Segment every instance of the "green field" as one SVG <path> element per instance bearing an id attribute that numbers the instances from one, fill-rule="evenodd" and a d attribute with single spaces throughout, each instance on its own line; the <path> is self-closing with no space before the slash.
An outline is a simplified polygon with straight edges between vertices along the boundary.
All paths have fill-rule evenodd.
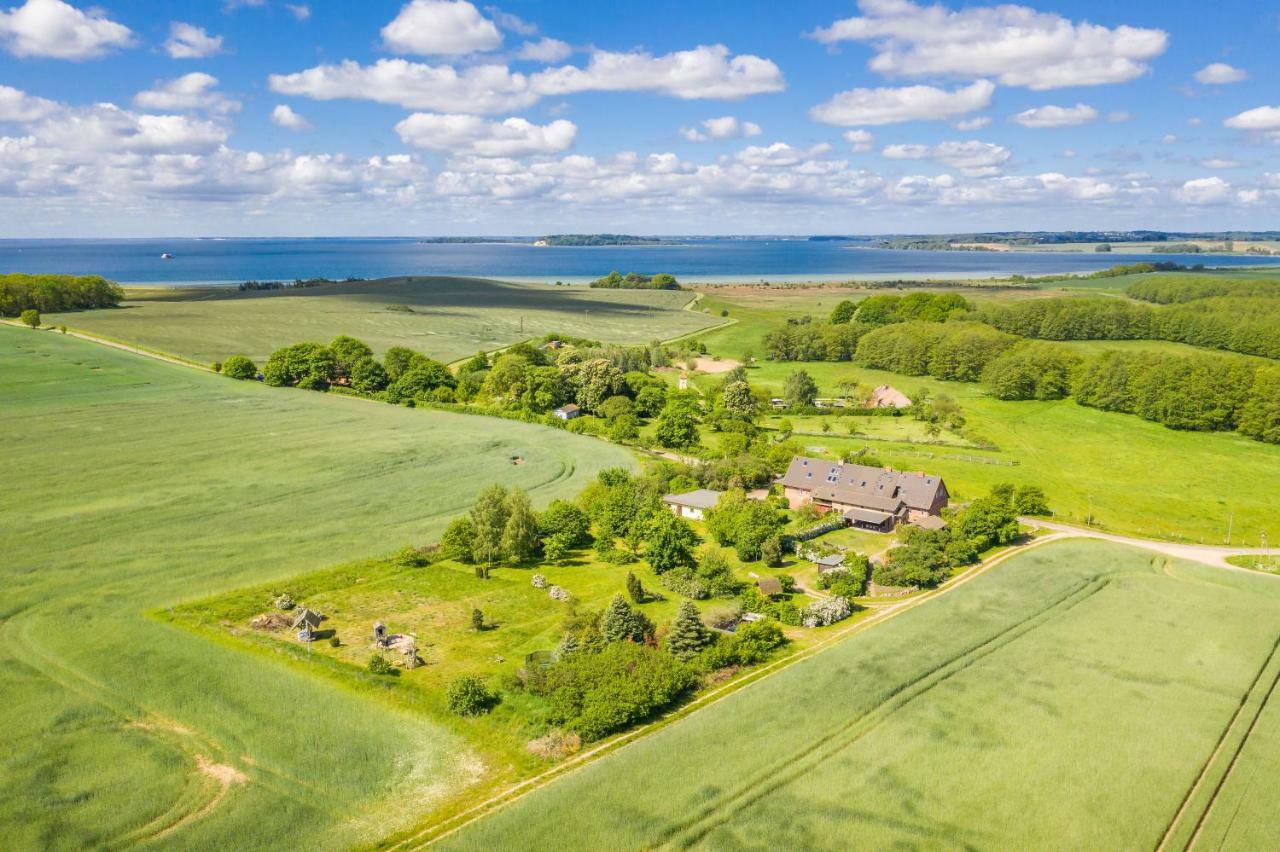
<path id="1" fill-rule="evenodd" d="M 682 721 L 548 785 L 446 840 L 446 848 L 812 848 L 1154 848 L 1171 827 L 1172 848 L 1182 848 L 1207 810 L 1202 838 L 1230 849 L 1275 848 L 1280 836 L 1273 814 L 1274 760 L 1280 752 L 1280 716 L 1267 696 L 1280 674 L 1280 585 L 1273 578 L 1168 560 L 1136 549 L 1094 541 L 1052 542 L 1017 556 L 964 586 L 731 695 Z M 1240 760 L 1212 799 L 1236 752 Z"/>
<path id="2" fill-rule="evenodd" d="M 48 315 L 45 323 L 69 327 L 207 364 L 240 353 L 260 363 L 277 347 L 301 341 L 327 342 L 343 333 L 367 342 L 379 356 L 390 346 L 406 346 L 447 362 L 553 332 L 585 336 L 609 342 L 636 344 L 673 337 L 712 326 L 720 319 L 682 309 L 693 297 L 687 292 L 668 291 L 610 290 L 548 285 L 518 284 L 471 278 L 414 277 L 331 285 L 293 290 L 213 293 L 195 300 L 149 299 L 125 302 L 119 309 Z M 407 306 L 412 312 L 387 309 L 391 306 Z"/>
<path id="3" fill-rule="evenodd" d="M 4 533 L 0 573 L 0 725 L 7 746 L 0 762 L 0 817 L 7 849 L 65 849 L 156 842 L 175 848 L 263 848 L 297 842 L 300 831 L 319 847 L 346 847 L 400 829 L 483 775 L 488 769 L 458 734 L 382 699 L 383 687 L 339 688 L 265 655 L 248 654 L 147 617 L 146 612 L 249 585 L 269 582 L 436 538 L 446 521 L 470 504 L 478 490 L 495 479 L 529 489 L 537 503 L 576 494 L 602 467 L 635 464 L 625 451 L 590 439 L 527 424 L 396 407 L 357 399 L 236 382 L 50 333 L 0 326 L 0 464 L 6 472 L 0 496 Z"/>
<path id="4" fill-rule="evenodd" d="M 837 297 L 814 293 L 810 300 L 776 296 L 791 308 L 780 307 L 765 296 L 753 296 L 745 303 L 709 295 L 704 301 L 716 313 L 724 307 L 738 323 L 698 335 L 712 354 L 740 360 L 758 357 L 748 372 L 750 384 L 777 396 L 790 372 L 803 368 L 813 376 L 822 395 L 837 395 L 837 383 L 850 376 L 862 385 L 892 384 L 914 399 L 921 390 L 950 396 L 961 404 L 967 420 L 966 437 L 998 446 L 995 451 L 895 442 L 879 418 L 832 416 L 830 433 L 795 436 L 800 446 L 824 448 L 831 455 L 867 447 L 880 460 L 902 470 L 927 470 L 944 476 L 954 497 L 970 500 L 1002 482 L 1036 484 L 1044 488 L 1059 519 L 1083 524 L 1087 518 L 1113 532 L 1212 544 L 1223 544 L 1230 525 L 1235 545 L 1257 546 L 1263 530 L 1275 537 L 1280 496 L 1280 446 L 1263 444 L 1234 433 L 1179 432 L 1133 416 L 1079 406 L 1073 401 L 1001 401 L 988 396 L 979 384 L 957 383 L 858 368 L 847 362 L 775 362 L 762 360 L 762 335 L 802 304 L 829 311 Z M 1155 341 L 1089 341 L 1071 345 L 1083 351 L 1146 348 L 1156 351 L 1194 351 L 1192 347 Z M 693 380 L 707 390 L 720 380 L 705 374 Z M 850 421 L 867 437 L 847 437 Z"/>

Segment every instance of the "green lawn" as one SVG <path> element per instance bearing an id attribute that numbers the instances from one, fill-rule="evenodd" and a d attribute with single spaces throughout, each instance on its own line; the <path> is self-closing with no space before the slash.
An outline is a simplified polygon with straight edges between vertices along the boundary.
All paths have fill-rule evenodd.
<path id="1" fill-rule="evenodd" d="M 287 665 L 280 654 L 247 654 L 145 616 L 147 612 L 257 583 L 284 583 L 292 576 L 436 538 L 449 518 L 465 509 L 482 486 L 496 480 L 527 488 L 537 503 L 575 495 L 601 468 L 635 463 L 621 448 L 556 430 L 508 421 L 408 409 L 362 400 L 237 382 L 57 335 L 0 325 L 0 465 L 6 472 L 0 503 L 4 532 L 0 568 L 0 725 L 6 745 L 0 764 L 0 818 L 10 850 L 130 845 L 152 838 L 174 848 L 253 848 L 281 846 L 303 835 L 319 847 L 349 847 L 398 829 L 492 772 L 483 755 L 451 729 L 399 708 L 377 684 L 340 688 Z"/>
<path id="2" fill-rule="evenodd" d="M 693 297 L 687 292 L 589 289 L 462 278 L 417 277 L 400 278 L 281 291 L 212 293 L 197 300 L 155 299 L 155 292 L 142 291 L 146 301 L 126 301 L 120 309 L 46 315 L 46 324 L 66 326 L 205 363 L 242 353 L 260 363 L 277 347 L 300 341 L 326 342 L 343 333 L 365 340 L 379 356 L 390 346 L 406 346 L 447 362 L 553 332 L 581 335 L 609 342 L 639 344 L 707 328 L 721 321 L 699 312 L 681 310 Z M 413 312 L 387 309 L 392 306 L 408 306 Z"/>
<path id="3" fill-rule="evenodd" d="M 1051 543 L 1016 557 L 972 582 L 736 693 L 670 727 L 560 779 L 444 841 L 448 849 L 753 848 L 1154 848 L 1204 769 L 1211 791 L 1230 759 L 1210 760 L 1221 735 L 1243 745 L 1240 761 L 1211 810 L 1209 794 L 1194 796 L 1173 837 L 1186 839 L 1206 808 L 1205 836 L 1239 849 L 1275 848 L 1280 837 L 1273 813 L 1280 721 L 1266 693 L 1280 667 L 1276 653 L 1280 586 L 1274 579 L 1165 560 L 1146 552 L 1096 541 Z M 1231 723 L 1243 705 L 1245 720 L 1263 709 L 1257 728 Z"/>

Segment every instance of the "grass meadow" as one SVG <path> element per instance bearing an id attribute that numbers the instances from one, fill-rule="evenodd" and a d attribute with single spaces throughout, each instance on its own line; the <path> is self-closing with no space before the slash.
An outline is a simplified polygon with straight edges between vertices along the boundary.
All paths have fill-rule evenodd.
<path id="1" fill-rule="evenodd" d="M 954 497 L 970 500 L 1002 482 L 1037 484 L 1044 488 L 1060 521 L 1091 522 L 1119 533 L 1211 544 L 1223 544 L 1230 526 L 1233 544 L 1258 547 L 1262 530 L 1277 538 L 1280 500 L 1280 446 L 1262 444 L 1234 433 L 1179 432 L 1133 416 L 1078 406 L 1073 400 L 1005 402 L 987 396 L 981 386 L 863 369 L 846 362 L 774 362 L 763 360 L 763 335 L 788 315 L 826 313 L 844 295 L 816 290 L 807 300 L 799 296 L 784 297 L 784 307 L 755 294 L 743 302 L 711 294 L 703 300 L 715 315 L 724 308 L 737 323 L 699 335 L 713 355 L 741 360 L 753 355 L 759 360 L 747 371 L 752 385 L 780 396 L 787 375 L 800 368 L 812 374 L 822 395 L 836 395 L 839 381 L 851 377 L 863 385 L 891 384 L 914 398 L 920 391 L 949 395 L 961 404 L 967 419 L 966 435 L 997 446 L 997 451 L 958 447 L 954 436 L 942 435 L 936 443 L 923 443 L 904 426 L 889 428 L 868 417 L 832 416 L 829 434 L 813 428 L 809 418 L 791 419 L 807 433 L 795 436 L 800 445 L 833 455 L 866 447 L 885 463 L 904 470 L 927 470 L 944 476 Z M 1090 342 L 1075 345 L 1082 351 L 1146 348 L 1163 352 L 1191 349 L 1177 344 L 1144 341 Z M 716 376 L 700 375 L 693 382 L 708 390 L 719 380 Z M 849 437 L 849 423 L 864 434 Z"/>
<path id="2" fill-rule="evenodd" d="M 167 607 L 253 584 L 283 582 L 289 577 L 433 539 L 485 484 L 497 480 L 529 489 L 536 503 L 574 495 L 603 467 L 635 464 L 625 451 L 590 439 L 527 424 L 403 408 L 342 397 L 236 382 L 47 332 L 0 326 L 0 405 L 3 541 L 0 563 L 0 725 L 6 745 L 0 764 L 0 818 L 8 849 L 66 849 L 156 842 L 172 848 L 264 848 L 305 841 L 321 848 L 347 847 L 394 831 L 480 779 L 490 768 L 457 732 L 395 706 L 376 682 L 342 688 L 294 669 L 281 654 L 248 654 L 162 622 Z"/>
<path id="3" fill-rule="evenodd" d="M 1051 542 L 1014 557 L 970 583 L 735 693 L 516 802 L 444 841 L 447 849 L 570 848 L 1152 848 L 1160 842 L 1202 772 L 1211 780 L 1225 774 L 1227 760 L 1210 760 L 1221 737 L 1241 744 L 1240 760 L 1218 796 L 1196 795 L 1170 835 L 1188 838 L 1206 810 L 1203 838 L 1221 838 L 1226 848 L 1274 848 L 1280 840 L 1272 809 L 1280 731 L 1274 700 L 1265 702 L 1277 668 L 1280 583 L 1270 577 L 1206 568 L 1102 541 Z M 1245 738 L 1243 724 L 1260 710 L 1259 722 Z"/>
<path id="4" fill-rule="evenodd" d="M 582 287 L 509 283 L 475 278 L 407 277 L 288 290 L 250 292 L 199 290 L 199 298 L 179 301 L 147 289 L 138 293 L 146 300 L 127 301 L 118 309 L 47 315 L 45 321 L 204 363 L 223 360 L 232 354 L 246 355 L 260 364 L 277 347 L 301 341 L 327 342 L 342 333 L 367 342 L 379 357 L 390 346 L 407 346 L 446 363 L 552 332 L 629 344 L 647 343 L 656 338 L 670 338 L 716 325 L 720 319 L 683 309 L 692 297 L 688 292 L 587 289 Z"/>

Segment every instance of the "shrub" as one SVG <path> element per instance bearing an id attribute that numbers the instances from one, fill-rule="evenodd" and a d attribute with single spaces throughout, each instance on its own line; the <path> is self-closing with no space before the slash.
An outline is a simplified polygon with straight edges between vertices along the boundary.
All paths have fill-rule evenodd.
<path id="1" fill-rule="evenodd" d="M 223 363 L 221 371 L 223 375 L 233 379 L 242 380 L 251 380 L 257 377 L 258 370 L 253 361 L 245 356 L 236 355 L 228 357 Z"/>
<path id="2" fill-rule="evenodd" d="M 395 668 L 381 653 L 375 652 L 371 656 L 367 665 L 368 672 L 375 675 L 391 675 L 395 674 Z"/>
<path id="3" fill-rule="evenodd" d="M 295 603 L 291 596 L 287 593 L 283 593 L 275 599 L 274 604 L 278 610 L 289 611 L 295 607 Z"/>
<path id="4" fill-rule="evenodd" d="M 785 636 L 777 623 L 767 620 L 740 623 L 734 635 L 736 641 L 738 662 L 746 665 L 756 664 L 766 658 L 771 651 L 786 642 Z"/>
<path id="5" fill-rule="evenodd" d="M 540 589 L 546 588 L 548 584 L 547 580 L 543 574 L 534 574 L 531 580 L 532 587 Z"/>
<path id="6" fill-rule="evenodd" d="M 696 679 L 692 668 L 659 650 L 627 642 L 616 642 L 605 645 L 598 653 L 577 652 L 566 656 L 546 670 L 540 678 L 530 684 L 532 691 L 549 699 L 549 722 L 577 731 L 585 741 L 597 740 L 639 721 L 668 706 L 694 685 Z"/>
<path id="7" fill-rule="evenodd" d="M 476 677 L 464 675 L 456 678 L 446 686 L 446 696 L 448 708 L 452 713 L 461 716 L 476 716 L 489 712 L 498 701 L 498 696 L 487 688 L 482 680 Z"/>
<path id="8" fill-rule="evenodd" d="M 853 612 L 853 606 L 847 598 L 840 596 L 832 596 L 810 604 L 805 607 L 801 615 L 801 622 L 803 626 L 811 628 L 830 625 L 846 618 Z"/>
<path id="9" fill-rule="evenodd" d="M 41 323 L 40 311 L 33 309 L 29 309 L 21 311 L 20 318 L 20 322 L 34 329 L 39 327 Z"/>
<path id="10" fill-rule="evenodd" d="M 548 588 L 548 594 L 551 599 L 558 601 L 569 601 L 571 597 L 570 593 L 565 589 L 557 585 L 553 585 Z"/>
<path id="11" fill-rule="evenodd" d="M 336 648 L 341 646 L 341 641 L 336 634 L 329 639 L 329 643 L 331 647 Z"/>

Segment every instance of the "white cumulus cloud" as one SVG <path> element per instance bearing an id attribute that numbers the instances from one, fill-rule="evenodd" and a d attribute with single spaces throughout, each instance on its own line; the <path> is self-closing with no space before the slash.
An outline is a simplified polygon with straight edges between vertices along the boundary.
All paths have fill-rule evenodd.
<path id="1" fill-rule="evenodd" d="M 742 121 L 732 115 L 703 120 L 698 127 L 684 127 L 679 131 L 683 137 L 694 142 L 742 138 L 759 136 L 762 132 L 762 128 L 754 122 Z"/>
<path id="2" fill-rule="evenodd" d="M 558 62 L 568 58 L 573 52 L 572 46 L 565 42 L 553 38 L 545 37 L 535 41 L 525 42 L 516 54 L 516 58 L 524 60 L 542 62 Z"/>
<path id="3" fill-rule="evenodd" d="M 1225 120 L 1223 125 L 1229 128 L 1250 131 L 1267 131 L 1280 130 L 1280 106 L 1263 106 L 1244 111 Z"/>
<path id="4" fill-rule="evenodd" d="M 683 99 L 713 99 L 735 100 L 752 95 L 780 91 L 785 88 L 782 72 L 773 61 L 752 55 L 731 56 L 726 45 L 716 44 L 657 56 L 641 51 L 625 52 L 594 51 L 585 69 L 571 65 L 548 69 L 532 76 L 533 87 L 542 95 L 562 95 L 591 91 L 647 91 Z"/>
<path id="5" fill-rule="evenodd" d="M 842 135 L 845 141 L 849 142 L 853 153 L 864 153 L 871 150 L 874 145 L 874 136 L 868 131 L 861 129 L 845 131 Z"/>
<path id="6" fill-rule="evenodd" d="M 882 149 L 882 155 L 890 159 L 931 160 L 959 170 L 966 176 L 986 176 L 994 174 L 1011 158 L 1011 152 L 1004 146 L 970 139 L 970 141 L 945 141 L 932 146 L 920 144 L 899 144 L 889 145 Z"/>
<path id="7" fill-rule="evenodd" d="M 485 157 L 516 157 L 560 153 L 571 146 L 577 134 L 577 125 L 561 118 L 546 125 L 536 125 L 522 118 L 509 118 L 501 122 L 490 122 L 478 116 L 454 114 L 415 113 L 398 123 L 395 128 L 402 141 L 421 148 Z"/>
<path id="8" fill-rule="evenodd" d="M 1231 185 L 1217 176 L 1205 178 L 1191 179 L 1186 181 L 1174 193 L 1175 199 L 1188 204 L 1203 205 L 1224 203 L 1231 199 Z"/>
<path id="9" fill-rule="evenodd" d="M 274 107 L 270 115 L 271 122 L 283 128 L 299 132 L 309 131 L 313 128 L 306 119 L 287 105 L 281 104 Z"/>
<path id="10" fill-rule="evenodd" d="M 50 115 L 60 107 L 54 101 L 29 95 L 21 90 L 0 84 L 0 121 L 6 122 L 23 123 L 32 122 Z"/>
<path id="11" fill-rule="evenodd" d="M 869 64 L 872 71 L 891 77 L 929 77 L 941 75 L 994 78 L 1001 84 L 1043 90 L 1062 87 L 1122 83 L 1148 72 L 1150 60 L 1165 52 L 1169 38 L 1163 30 L 1121 26 L 1110 28 L 1085 22 L 1074 22 L 1059 15 L 1012 4 L 951 10 L 941 5 L 924 6 L 905 0 L 860 0 L 862 15 L 843 19 L 810 34 L 825 45 L 849 41 L 869 42 L 877 52 Z"/>
<path id="12" fill-rule="evenodd" d="M 102 10 L 82 11 L 60 0 L 28 0 L 23 5 L 0 12 L 0 39 L 8 51 L 20 57 L 43 57 L 74 60 L 81 60 L 99 57 L 114 49 L 132 46 L 135 37 L 128 27 L 108 19 Z"/>
<path id="13" fill-rule="evenodd" d="M 1078 126 L 1096 121 L 1099 116 L 1097 110 L 1085 104 L 1078 104 L 1073 107 L 1066 107 L 1051 105 L 1027 109 L 1011 117 L 1010 121 L 1028 128 L 1039 129 Z"/>
<path id="14" fill-rule="evenodd" d="M 413 0 L 402 8 L 397 16 L 381 30 L 383 42 L 389 49 L 421 55 L 460 55 L 497 49 L 502 43 L 502 36 L 495 24 L 481 15 L 474 5 L 464 0 Z"/>
<path id="15" fill-rule="evenodd" d="M 181 59 L 204 58 L 220 53 L 223 41 L 222 36 L 212 36 L 203 28 L 187 23 L 174 21 L 170 24 L 170 36 L 163 45 L 170 58 Z"/>
<path id="16" fill-rule="evenodd" d="M 812 118 L 823 123 L 846 126 L 857 125 L 878 125 L 919 120 L 945 120 L 986 108 L 990 103 L 996 86 L 987 80 L 979 80 L 967 86 L 951 91 L 924 85 L 896 88 L 858 88 L 838 93 L 825 103 L 814 107 L 809 111 Z"/>
<path id="17" fill-rule="evenodd" d="M 959 120 L 952 123 L 952 125 L 955 129 L 966 132 L 980 129 L 987 126 L 992 122 L 990 116 L 977 116 L 972 118 Z"/>
<path id="18" fill-rule="evenodd" d="M 201 110 L 221 114 L 239 111 L 241 104 L 214 90 L 218 83 L 218 79 L 204 72 L 193 72 L 170 80 L 160 81 L 151 89 L 140 92 L 134 97 L 134 103 L 143 109 L 178 111 Z"/>
<path id="19" fill-rule="evenodd" d="M 1248 79 L 1248 72 L 1225 63 L 1217 62 L 1212 63 L 1197 71 L 1193 76 L 1197 82 L 1207 85 L 1220 85 L 1237 83 Z"/>
<path id="20" fill-rule="evenodd" d="M 557 96 L 594 91 L 627 91 L 650 92 L 685 99 L 713 98 L 730 100 L 785 88 L 781 72 L 773 62 L 750 55 L 731 56 L 722 44 L 655 56 L 643 52 L 621 53 L 595 51 L 586 67 L 559 66 L 526 75 L 499 64 L 471 65 L 460 70 L 451 65 L 429 65 L 401 59 L 383 59 L 367 67 L 350 60 L 334 65 L 321 65 L 296 73 L 270 75 L 269 86 L 275 92 L 324 100 L 344 98 L 368 100 L 443 113 L 487 114 L 526 108 L 546 96 Z"/>

